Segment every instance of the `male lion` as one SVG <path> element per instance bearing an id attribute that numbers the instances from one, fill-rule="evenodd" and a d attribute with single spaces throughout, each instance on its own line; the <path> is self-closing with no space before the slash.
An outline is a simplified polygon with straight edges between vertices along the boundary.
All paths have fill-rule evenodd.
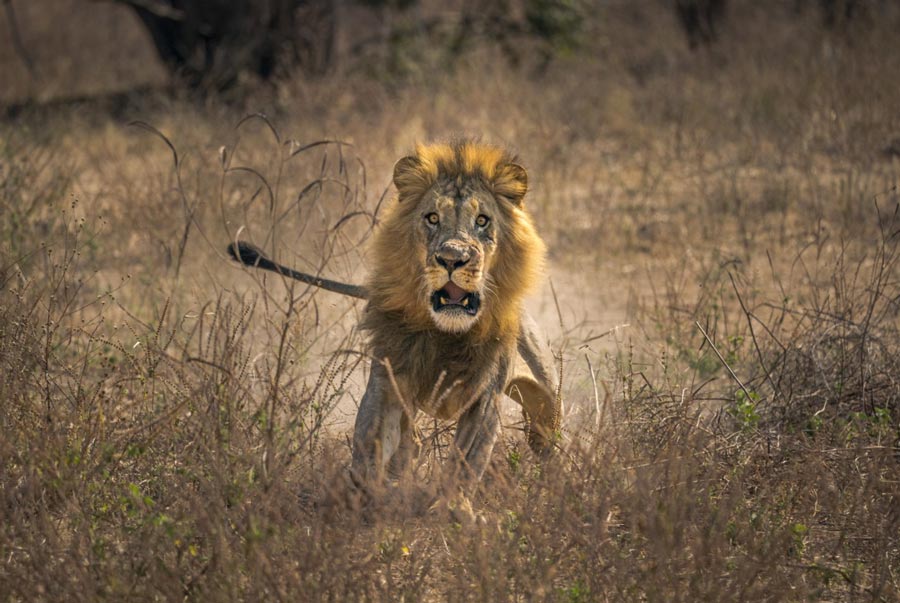
<path id="1" fill-rule="evenodd" d="M 550 449 L 559 426 L 560 408 L 552 357 L 521 303 L 538 277 L 546 251 L 522 202 L 527 190 L 527 173 L 506 150 L 467 139 L 448 144 L 418 145 L 414 154 L 397 161 L 392 178 L 399 194 L 387 208 L 372 242 L 373 270 L 365 288 L 301 274 L 271 261 L 246 242 L 231 245 L 228 252 L 240 261 L 329 289 L 368 300 L 361 327 L 369 332 L 373 361 L 368 384 L 355 422 L 351 474 L 358 485 L 378 483 L 387 476 L 399 476 L 419 449 L 413 421 L 419 410 L 437 418 L 456 420 L 455 453 L 463 479 L 480 480 L 500 431 L 499 402 L 507 395 L 524 407 L 529 445 L 541 455 Z"/>

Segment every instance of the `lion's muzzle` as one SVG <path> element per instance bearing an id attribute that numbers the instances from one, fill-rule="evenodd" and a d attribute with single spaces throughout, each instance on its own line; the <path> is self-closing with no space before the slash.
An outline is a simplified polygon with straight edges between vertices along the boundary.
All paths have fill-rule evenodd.
<path id="1" fill-rule="evenodd" d="M 470 241 L 455 237 L 444 241 L 433 250 L 427 271 L 427 277 L 430 288 L 429 298 L 431 314 L 435 324 L 443 332 L 462 333 L 470 329 L 478 318 L 482 307 L 482 266 L 483 258 L 482 251 Z"/>

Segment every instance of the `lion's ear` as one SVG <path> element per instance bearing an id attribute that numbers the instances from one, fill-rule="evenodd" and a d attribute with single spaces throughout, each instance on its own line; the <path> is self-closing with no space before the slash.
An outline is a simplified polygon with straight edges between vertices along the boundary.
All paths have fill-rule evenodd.
<path id="1" fill-rule="evenodd" d="M 422 179 L 421 173 L 422 165 L 420 160 L 415 156 L 406 156 L 397 161 L 393 170 L 393 181 L 398 191 L 403 191 L 413 186 L 419 187 Z"/>
<path id="2" fill-rule="evenodd" d="M 500 168 L 494 180 L 493 185 L 494 193 L 508 199 L 517 206 L 521 206 L 528 187 L 527 171 L 520 165 L 513 163 L 509 163 Z"/>

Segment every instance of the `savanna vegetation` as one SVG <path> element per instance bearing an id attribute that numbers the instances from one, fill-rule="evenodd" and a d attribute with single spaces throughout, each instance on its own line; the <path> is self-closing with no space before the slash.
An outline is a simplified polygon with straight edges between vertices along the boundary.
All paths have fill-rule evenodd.
<path id="1" fill-rule="evenodd" d="M 0 301 L 0 599 L 7 601 L 241 600 L 856 601 L 900 601 L 900 78 L 900 5 L 894 2 L 663 2 L 509 1 L 486 13 L 477 3 L 365 2 L 339 4 L 326 58 L 285 60 L 263 75 L 252 65 L 221 71 L 218 50 L 188 69 L 164 63 L 133 6 L 179 8 L 180 3 L 12 0 L 17 33 L 0 40 Z M 510 408 L 492 466 L 473 500 L 477 519 L 460 523 L 451 508 L 406 504 L 367 506 L 347 481 L 352 423 L 368 370 L 364 337 L 355 329 L 362 303 L 240 267 L 223 253 L 234 238 L 250 239 L 284 263 L 349 282 L 361 283 L 367 267 L 366 242 L 384 204 L 391 203 L 390 168 L 416 141 L 472 134 L 516 149 L 533 185 L 526 199 L 550 248 L 546 284 L 530 303 L 560 358 L 565 414 L 555 456 L 542 462 L 527 449 L 518 410 Z M 423 418 L 419 489 L 436 482 L 452 426 Z"/>

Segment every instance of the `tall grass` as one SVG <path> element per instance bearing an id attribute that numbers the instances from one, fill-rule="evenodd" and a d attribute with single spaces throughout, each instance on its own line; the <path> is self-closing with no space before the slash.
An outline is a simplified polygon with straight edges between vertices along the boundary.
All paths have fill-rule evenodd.
<path id="1" fill-rule="evenodd" d="M 890 19 L 857 42 L 761 15 L 760 9 L 740 4 L 744 26 L 701 57 L 674 51 L 675 27 L 657 14 L 615 5 L 603 10 L 622 27 L 596 25 L 607 53 L 578 65 L 563 58 L 542 75 L 486 60 L 491 51 L 475 50 L 448 71 L 420 70 L 383 84 L 361 76 L 286 81 L 259 96 L 268 115 L 165 98 L 139 101 L 121 119 L 79 108 L 23 115 L 0 126 L 0 594 L 3 600 L 208 600 L 894 601 L 900 597 L 898 310 L 897 162 L 880 152 L 898 125 Z M 355 328 L 360 305 L 233 265 L 221 252 L 234 237 L 249 238 L 286 264 L 358 284 L 366 268 L 365 242 L 389 194 L 390 165 L 417 140 L 473 132 L 517 146 L 535 184 L 527 199 L 550 246 L 553 291 L 532 304 L 562 357 L 565 417 L 559 450 L 549 461 L 532 458 L 513 410 L 484 482 L 473 496 L 474 521 L 460 523 L 451 499 L 432 504 L 452 425 L 422 419 L 424 449 L 412 487 L 399 486 L 382 506 L 360 497 L 347 478 L 350 425 L 366 379 L 366 348 Z M 641 37 L 644 16 L 661 34 Z"/>

